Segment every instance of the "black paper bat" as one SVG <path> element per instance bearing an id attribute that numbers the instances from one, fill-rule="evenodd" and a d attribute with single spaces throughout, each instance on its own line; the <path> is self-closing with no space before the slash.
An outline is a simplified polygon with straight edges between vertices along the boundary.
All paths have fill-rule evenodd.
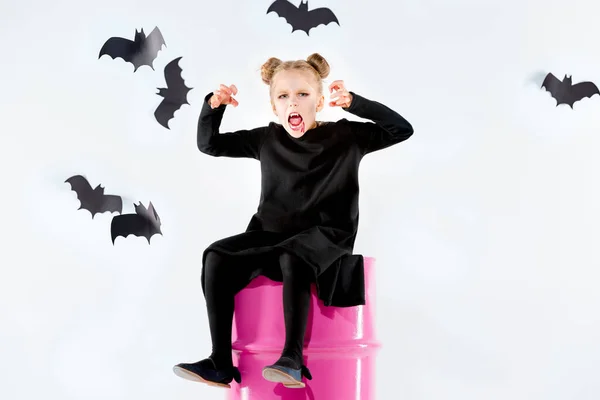
<path id="1" fill-rule="evenodd" d="M 164 98 L 155 111 L 154 115 L 159 124 L 168 129 L 170 129 L 168 125 L 169 121 L 173 118 L 176 111 L 180 109 L 183 104 L 189 104 L 187 100 L 187 94 L 193 88 L 187 88 L 181 75 L 182 70 L 178 63 L 182 57 L 178 57 L 170 62 L 165 67 L 164 72 L 167 88 L 156 88 L 159 90 L 158 95 Z"/>
<path id="2" fill-rule="evenodd" d="M 152 236 L 156 234 L 162 234 L 160 227 L 161 225 L 160 219 L 151 202 L 150 201 L 148 209 L 145 208 L 141 202 L 139 205 L 134 204 L 135 210 L 135 214 L 128 214 L 118 215 L 113 218 L 111 222 L 111 236 L 113 244 L 118 236 L 121 236 L 125 238 L 131 234 L 139 237 L 143 236 L 147 239 L 149 244 Z"/>
<path id="3" fill-rule="evenodd" d="M 557 102 L 557 106 L 560 104 L 568 104 L 573 109 L 574 103 L 587 97 L 591 97 L 595 94 L 600 94 L 598 87 L 593 82 L 581 82 L 574 85 L 573 86 L 571 76 L 565 75 L 562 81 L 555 77 L 552 73 L 548 73 L 545 78 L 540 88 L 545 88 Z"/>
<path id="4" fill-rule="evenodd" d="M 120 214 L 122 211 L 122 199 L 120 196 L 104 194 L 104 188 L 100 185 L 93 189 L 86 178 L 80 175 L 76 175 L 67 179 L 65 182 L 70 184 L 71 188 L 76 194 L 81 204 L 78 210 L 83 209 L 88 210 L 91 214 L 93 219 L 96 213 L 113 212 L 117 212 Z"/>
<path id="5" fill-rule="evenodd" d="M 292 27 L 292 33 L 297 30 L 304 31 L 308 36 L 310 30 L 322 24 L 327 25 L 330 23 L 334 22 L 340 25 L 334 13 L 328 8 L 319 8 L 308 11 L 308 0 L 302 0 L 298 7 L 286 0 L 276 0 L 271 5 L 267 11 L 267 14 L 274 12 L 280 17 L 284 18 Z"/>
<path id="6" fill-rule="evenodd" d="M 154 70 L 153 63 L 162 47 L 166 44 L 159 28 L 156 26 L 150 34 L 146 36 L 143 29 L 139 32 L 136 30 L 133 41 L 125 38 L 117 37 L 112 37 L 107 40 L 102 47 L 99 54 L 99 58 L 106 54 L 115 59 L 119 57 L 128 62 L 133 63 L 135 73 L 141 65 L 147 65 Z"/>

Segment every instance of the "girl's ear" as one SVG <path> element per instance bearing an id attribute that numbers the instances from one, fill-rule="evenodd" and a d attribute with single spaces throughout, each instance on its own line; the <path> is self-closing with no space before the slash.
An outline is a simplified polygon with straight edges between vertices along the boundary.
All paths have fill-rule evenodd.
<path id="1" fill-rule="evenodd" d="M 324 97 L 325 96 L 321 95 L 317 104 L 317 108 L 316 111 L 319 112 L 323 109 L 324 105 Z"/>

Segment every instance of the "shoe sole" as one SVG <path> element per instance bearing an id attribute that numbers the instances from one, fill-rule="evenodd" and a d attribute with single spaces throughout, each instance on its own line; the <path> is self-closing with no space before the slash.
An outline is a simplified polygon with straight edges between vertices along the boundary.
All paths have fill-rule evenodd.
<path id="1" fill-rule="evenodd" d="M 228 384 L 226 384 L 209 381 L 194 373 L 178 366 L 174 366 L 173 371 L 176 375 L 184 379 L 196 382 L 204 383 L 211 386 L 228 388 L 232 387 Z"/>
<path id="2" fill-rule="evenodd" d="M 297 381 L 290 375 L 277 369 L 269 368 L 265 368 L 262 372 L 262 377 L 268 381 L 278 383 L 282 383 L 284 387 L 291 388 L 305 388 L 305 383 Z"/>

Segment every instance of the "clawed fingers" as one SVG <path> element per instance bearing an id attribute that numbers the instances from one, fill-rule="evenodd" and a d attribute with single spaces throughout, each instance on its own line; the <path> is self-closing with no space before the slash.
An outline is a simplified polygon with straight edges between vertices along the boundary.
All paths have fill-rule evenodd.
<path id="1" fill-rule="evenodd" d="M 231 88 L 223 84 L 220 84 L 220 86 L 218 90 L 226 94 L 231 95 L 233 94 L 233 92 Z"/>
<path id="2" fill-rule="evenodd" d="M 349 100 L 341 99 L 340 100 L 334 101 L 329 102 L 329 106 L 334 107 L 336 106 L 347 107 L 349 103 Z"/>
<path id="3" fill-rule="evenodd" d="M 233 84 L 229 86 L 223 85 L 225 84 L 220 84 L 219 90 L 229 95 L 236 95 L 238 90 L 236 86 Z"/>
<path id="4" fill-rule="evenodd" d="M 334 80 L 329 86 L 329 90 L 331 93 L 329 105 L 332 106 L 339 106 L 346 107 L 350 104 L 351 100 L 351 95 L 346 88 L 343 80 Z"/>
<path id="5" fill-rule="evenodd" d="M 238 91 L 237 87 L 233 84 L 229 87 L 233 95 L 237 95 Z M 239 104 L 237 100 L 235 98 L 231 97 L 230 96 L 230 101 L 232 106 L 237 107 Z"/>
<path id="6" fill-rule="evenodd" d="M 219 88 L 213 92 L 214 96 L 211 102 L 211 107 L 214 108 L 218 107 L 221 104 L 230 104 L 236 107 L 239 105 L 238 101 L 232 97 L 232 96 L 237 94 L 238 90 L 236 86 L 234 85 L 227 86 L 223 84 L 220 84 Z"/>
<path id="7" fill-rule="evenodd" d="M 336 80 L 330 84 L 329 87 L 329 91 L 331 92 L 335 90 L 345 90 L 344 81 L 342 80 Z"/>
<path id="8" fill-rule="evenodd" d="M 345 107 L 349 105 L 351 101 L 351 96 L 349 92 L 345 90 L 341 91 L 337 91 L 331 95 L 331 100 L 329 103 L 330 106 L 343 106 Z"/>
<path id="9" fill-rule="evenodd" d="M 349 99 L 350 95 L 351 94 L 347 91 L 345 90 L 341 91 L 341 90 L 334 93 L 330 96 L 331 100 L 333 101 L 334 99 L 343 98 Z"/>

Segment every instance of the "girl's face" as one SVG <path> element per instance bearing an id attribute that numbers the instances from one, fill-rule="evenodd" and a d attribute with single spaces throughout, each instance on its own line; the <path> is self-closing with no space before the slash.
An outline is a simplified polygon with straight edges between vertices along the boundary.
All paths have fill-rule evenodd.
<path id="1" fill-rule="evenodd" d="M 279 120 L 282 125 L 290 135 L 296 138 L 303 136 L 305 132 L 316 126 L 316 113 L 322 110 L 324 103 L 324 96 L 318 92 L 318 84 L 314 76 L 308 72 L 296 70 L 288 70 L 277 73 L 274 78 L 272 89 L 271 100 L 274 114 L 278 116 Z"/>

